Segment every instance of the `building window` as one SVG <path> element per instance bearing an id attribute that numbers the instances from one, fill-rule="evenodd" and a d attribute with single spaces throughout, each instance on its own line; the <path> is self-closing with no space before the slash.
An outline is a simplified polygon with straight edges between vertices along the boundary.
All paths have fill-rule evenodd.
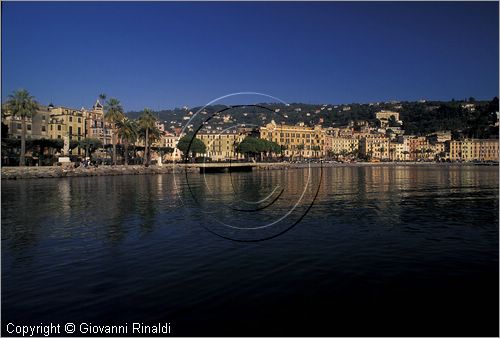
<path id="1" fill-rule="evenodd" d="M 31 131 L 31 124 L 28 124 L 27 126 L 27 130 Z"/>
<path id="2" fill-rule="evenodd" d="M 70 115 L 69 120 L 69 122 L 72 122 L 72 117 Z"/>
<path id="3" fill-rule="evenodd" d="M 41 129 L 44 133 L 46 131 L 46 127 L 44 126 L 42 126 Z"/>
<path id="4" fill-rule="evenodd" d="M 46 116 L 44 115 L 42 115 L 42 120 L 45 121 L 46 120 Z"/>
<path id="5" fill-rule="evenodd" d="M 58 127 L 57 130 L 60 131 L 61 129 L 61 125 L 56 126 Z"/>
<path id="6" fill-rule="evenodd" d="M 22 128 L 21 124 L 17 124 L 17 129 L 21 129 Z"/>
<path id="7" fill-rule="evenodd" d="M 78 123 L 81 123 L 81 118 L 78 118 Z"/>

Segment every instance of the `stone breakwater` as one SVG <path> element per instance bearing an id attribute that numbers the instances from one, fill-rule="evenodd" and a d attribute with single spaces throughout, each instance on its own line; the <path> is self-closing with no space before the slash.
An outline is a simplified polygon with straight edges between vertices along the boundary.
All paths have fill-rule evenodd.
<path id="1" fill-rule="evenodd" d="M 122 165 L 113 166 L 107 165 L 97 167 L 79 167 L 75 168 L 73 163 L 65 165 L 59 166 L 31 167 L 1 167 L 1 179 L 24 179 L 47 178 L 78 177 L 101 176 L 132 175 L 161 174 L 184 173 L 186 170 L 190 172 L 199 172 L 200 168 L 204 164 L 176 164 L 175 166 L 171 164 L 166 164 L 163 166 L 154 166 L 145 167 L 141 165 L 130 165 L 126 166 Z M 282 163 L 267 164 L 265 163 L 260 163 L 255 165 L 254 170 L 269 170 L 286 169 L 289 165 Z M 231 164 L 224 164 L 227 166 L 231 166 Z"/>
<path id="2" fill-rule="evenodd" d="M 87 167 L 89 168 L 79 167 L 75 168 L 70 166 L 36 167 L 2 167 L 1 172 L 1 179 L 22 179 L 45 178 L 77 177 L 100 176 L 129 175 L 162 174 L 169 174 L 174 172 L 179 173 L 184 172 L 185 169 L 197 172 L 198 168 L 191 167 L 183 168 L 176 166 L 175 169 L 170 165 L 164 166 L 163 167 L 155 166 L 146 167 L 137 165 L 133 165 L 127 166 L 120 165 L 116 166 L 111 166 Z"/>

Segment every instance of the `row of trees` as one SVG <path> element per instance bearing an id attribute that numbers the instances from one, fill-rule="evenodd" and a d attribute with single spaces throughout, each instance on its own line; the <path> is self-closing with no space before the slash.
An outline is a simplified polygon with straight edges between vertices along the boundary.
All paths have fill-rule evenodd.
<path id="1" fill-rule="evenodd" d="M 145 166 L 149 166 L 151 157 L 150 153 L 152 144 L 161 137 L 161 132 L 156 125 L 157 120 L 152 111 L 146 108 L 144 109 L 136 120 L 130 119 L 125 116 L 122 105 L 118 99 L 114 98 L 107 99 L 106 94 L 100 94 L 99 97 L 104 103 L 104 117 L 105 121 L 111 124 L 112 130 L 112 164 L 117 165 L 117 156 L 116 152 L 117 138 L 120 138 L 124 148 L 124 159 L 125 165 L 128 165 L 129 155 L 129 146 L 135 144 L 140 138 L 145 142 L 144 152 L 144 157 L 143 162 Z"/>
<path id="2" fill-rule="evenodd" d="M 104 120 L 111 125 L 112 133 L 112 163 L 117 164 L 117 149 L 118 137 L 124 145 L 125 164 L 128 164 L 128 147 L 141 139 L 145 142 L 143 163 L 148 167 L 150 160 L 150 152 L 151 144 L 161 137 L 161 132 L 156 126 L 156 119 L 152 111 L 148 109 L 144 109 L 137 120 L 130 119 L 125 116 L 122 105 L 118 99 L 114 98 L 107 99 L 106 94 L 100 94 L 99 97 L 104 103 Z M 8 115 L 18 117 L 21 122 L 21 132 L 19 161 L 19 165 L 24 166 L 26 162 L 26 147 L 27 121 L 35 116 L 39 109 L 39 105 L 33 96 L 27 90 L 23 90 L 14 91 L 2 107 L 2 118 Z M 98 149 L 103 147 L 102 141 L 96 139 L 87 138 L 78 141 L 70 140 L 69 149 L 73 149 L 79 147 L 85 150 L 86 156 L 88 156 Z M 64 145 L 63 140 L 29 140 L 31 150 L 35 145 L 43 157 L 43 148 L 52 148 L 60 151 Z M 2 141 L 3 145 L 7 146 L 16 146 L 16 141 Z M 174 149 L 162 149 L 167 152 Z"/>
<path id="3" fill-rule="evenodd" d="M 274 142 L 263 139 L 248 136 L 243 139 L 243 141 L 236 145 L 236 152 L 244 154 L 247 159 L 251 156 L 261 159 L 263 154 L 267 157 L 272 157 L 273 154 L 277 155 L 282 153 L 284 151 L 284 147 L 281 146 Z"/>
<path id="4" fill-rule="evenodd" d="M 247 160 L 250 157 L 256 157 L 260 160 L 263 155 L 267 158 L 280 154 L 285 150 L 285 147 L 277 144 L 277 143 L 255 137 L 247 136 L 240 143 L 232 145 L 237 153 L 244 154 Z M 206 145 L 199 138 L 193 138 L 193 135 L 188 135 L 181 137 L 176 147 L 181 151 L 186 159 L 191 155 L 195 157 L 199 154 L 205 154 L 207 151 Z"/>

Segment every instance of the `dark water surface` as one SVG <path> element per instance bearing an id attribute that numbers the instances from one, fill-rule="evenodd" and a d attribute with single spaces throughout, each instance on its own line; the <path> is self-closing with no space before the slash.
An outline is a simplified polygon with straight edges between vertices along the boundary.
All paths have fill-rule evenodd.
<path id="1" fill-rule="evenodd" d="M 103 177 L 2 181 L 2 333 L 8 324 L 84 322 L 102 325 L 116 325 L 133 322 L 153 323 L 170 322 L 173 335 L 498 335 L 499 298 L 498 167 L 446 166 L 375 166 L 325 168 L 319 188 L 320 169 L 203 175 L 192 174 L 185 178 L 170 175 Z M 237 242 L 221 238 L 208 231 L 239 239 L 268 237 L 284 231 L 297 222 L 306 211 L 317 190 L 317 199 L 305 217 L 289 231 L 271 240 L 248 243 Z M 267 225 L 259 230 L 239 230 L 234 228 L 253 228 Z M 267 226 L 284 216 L 282 222 Z"/>

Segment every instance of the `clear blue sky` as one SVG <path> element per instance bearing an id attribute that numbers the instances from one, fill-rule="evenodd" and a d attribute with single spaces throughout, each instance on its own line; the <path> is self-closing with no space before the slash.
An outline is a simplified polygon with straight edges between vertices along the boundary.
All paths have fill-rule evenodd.
<path id="1" fill-rule="evenodd" d="M 421 99 L 460 99 L 471 96 L 481 99 L 490 99 L 499 92 L 498 2 L 474 2 L 368 3 L 364 2 L 276 3 L 125 2 L 49 3 L 2 3 L 2 98 L 17 88 L 26 88 L 42 103 L 78 107 L 91 105 L 99 93 L 104 92 L 121 100 L 126 110 L 153 109 L 200 105 L 231 92 L 254 91 L 276 96 L 288 102 L 325 103 L 342 103 Z"/>

